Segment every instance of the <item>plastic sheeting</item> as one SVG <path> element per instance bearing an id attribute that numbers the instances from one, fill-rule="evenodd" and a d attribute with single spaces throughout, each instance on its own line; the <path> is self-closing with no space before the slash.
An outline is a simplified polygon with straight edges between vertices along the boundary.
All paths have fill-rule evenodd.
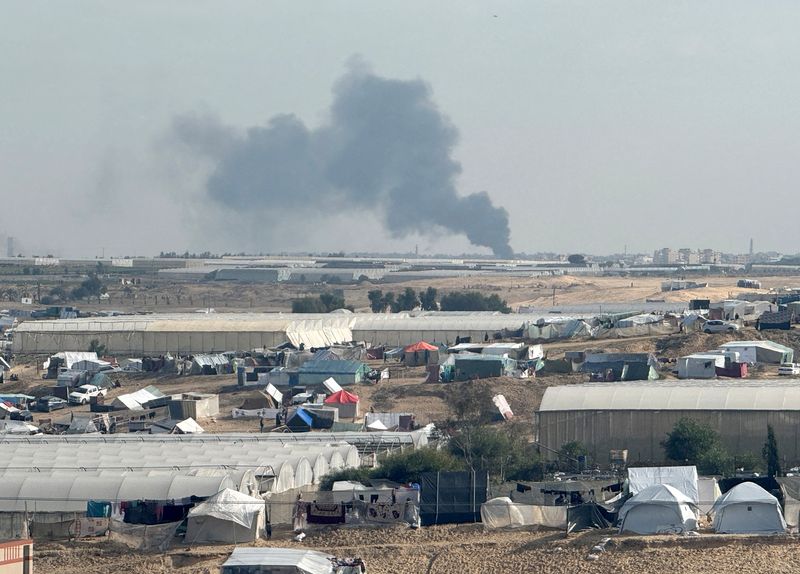
<path id="1" fill-rule="evenodd" d="M 508 497 L 499 497 L 490 500 L 481 505 L 481 522 L 488 528 L 510 528 L 526 526 L 540 526 L 550 528 L 565 529 L 567 524 L 567 506 L 549 506 L 527 505 L 515 503 Z"/>
<path id="2" fill-rule="evenodd" d="M 231 489 L 224 489 L 204 502 L 191 509 L 188 514 L 190 521 L 194 517 L 213 517 L 221 520 L 235 523 L 247 528 L 251 528 L 254 522 L 264 510 L 265 505 L 262 499 L 252 497 Z"/>

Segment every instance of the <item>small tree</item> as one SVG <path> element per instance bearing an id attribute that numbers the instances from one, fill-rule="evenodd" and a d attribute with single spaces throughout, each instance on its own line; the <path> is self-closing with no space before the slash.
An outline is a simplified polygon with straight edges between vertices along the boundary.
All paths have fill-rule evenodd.
<path id="1" fill-rule="evenodd" d="M 382 290 L 370 290 L 368 293 L 368 298 L 370 303 L 370 307 L 373 313 L 382 313 L 386 307 L 384 298 Z"/>
<path id="2" fill-rule="evenodd" d="M 762 456 L 766 463 L 768 476 L 773 477 L 781 476 L 782 472 L 781 470 L 780 461 L 777 443 L 772 425 L 768 425 L 767 430 L 767 440 L 762 449 Z"/>
<path id="3" fill-rule="evenodd" d="M 292 301 L 292 313 L 325 313 L 327 310 L 321 300 L 317 298 L 307 297 Z"/>
<path id="4" fill-rule="evenodd" d="M 107 351 L 107 347 L 100 343 L 99 339 L 91 339 L 88 351 L 91 352 L 95 352 L 98 356 L 102 356 L 106 355 Z"/>
<path id="5" fill-rule="evenodd" d="M 419 302 L 416 292 L 411 287 L 407 287 L 397 298 L 394 312 L 412 310 L 418 306 Z"/>
<path id="6" fill-rule="evenodd" d="M 437 290 L 432 287 L 428 287 L 426 290 L 419 293 L 419 297 L 420 305 L 423 310 L 438 310 L 437 297 Z"/>
<path id="7" fill-rule="evenodd" d="M 586 446 L 579 441 L 571 441 L 562 445 L 558 452 L 559 460 L 560 461 L 564 462 L 571 467 L 577 467 L 579 457 L 588 455 L 588 450 Z"/>
<path id="8" fill-rule="evenodd" d="M 445 402 L 449 408 L 455 423 L 469 422 L 474 423 L 488 423 L 497 410 L 492 401 L 493 393 L 488 386 L 469 382 L 459 384 L 455 383 L 448 385 L 444 392 Z"/>
<path id="9" fill-rule="evenodd" d="M 668 459 L 680 462 L 687 462 L 691 464 L 697 464 L 714 449 L 720 448 L 718 434 L 708 425 L 691 418 L 684 417 L 675 424 L 672 431 L 668 434 L 666 440 L 662 442 L 662 446 Z"/>
<path id="10" fill-rule="evenodd" d="M 568 256 L 568 262 L 574 265 L 585 265 L 586 261 L 585 256 L 580 254 L 572 254 Z"/>

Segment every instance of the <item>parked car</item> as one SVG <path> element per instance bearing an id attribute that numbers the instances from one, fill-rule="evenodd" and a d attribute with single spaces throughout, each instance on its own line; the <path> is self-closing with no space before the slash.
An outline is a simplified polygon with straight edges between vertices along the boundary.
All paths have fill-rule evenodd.
<path id="1" fill-rule="evenodd" d="M 736 323 L 719 320 L 708 320 L 703 326 L 703 333 L 710 333 L 733 332 L 740 330 L 740 326 Z"/>
<path id="2" fill-rule="evenodd" d="M 87 384 L 77 387 L 74 391 L 69 394 L 69 404 L 81 405 L 89 403 L 92 397 L 105 396 L 107 392 L 107 389 L 102 389 L 94 385 Z"/>
<path id="3" fill-rule="evenodd" d="M 778 369 L 778 375 L 789 376 L 795 376 L 800 375 L 800 366 L 796 363 L 782 363 Z"/>
<path id="4" fill-rule="evenodd" d="M 50 412 L 54 410 L 62 409 L 66 407 L 68 403 L 64 400 L 54 396 L 45 396 L 37 399 L 36 406 L 37 410 L 41 412 Z"/>

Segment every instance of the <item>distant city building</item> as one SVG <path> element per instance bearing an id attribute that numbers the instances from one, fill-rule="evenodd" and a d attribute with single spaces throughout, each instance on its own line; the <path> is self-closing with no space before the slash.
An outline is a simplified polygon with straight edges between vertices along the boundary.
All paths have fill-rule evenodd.
<path id="1" fill-rule="evenodd" d="M 653 263 L 656 264 L 673 264 L 678 263 L 678 253 L 670 248 L 663 248 L 654 252 Z"/>
<path id="2" fill-rule="evenodd" d="M 712 249 L 704 249 L 699 252 L 699 258 L 701 264 L 717 264 L 721 262 L 721 253 Z"/>
<path id="3" fill-rule="evenodd" d="M 7 257 L 14 257 L 15 253 L 14 238 L 15 237 L 9 236 L 7 238 Z"/>
<path id="4" fill-rule="evenodd" d="M 685 264 L 696 265 L 700 263 L 700 256 L 699 252 L 687 248 L 679 249 L 679 261 Z"/>

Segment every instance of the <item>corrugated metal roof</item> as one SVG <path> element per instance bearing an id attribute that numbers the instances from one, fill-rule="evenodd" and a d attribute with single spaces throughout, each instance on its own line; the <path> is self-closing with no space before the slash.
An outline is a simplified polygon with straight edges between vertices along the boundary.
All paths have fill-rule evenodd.
<path id="1" fill-rule="evenodd" d="M 779 410 L 800 411 L 800 384 L 795 382 L 768 380 L 733 382 L 690 380 L 663 382 L 599 383 L 550 387 L 546 390 L 540 406 L 540 412 L 555 411 L 598 410 Z"/>

